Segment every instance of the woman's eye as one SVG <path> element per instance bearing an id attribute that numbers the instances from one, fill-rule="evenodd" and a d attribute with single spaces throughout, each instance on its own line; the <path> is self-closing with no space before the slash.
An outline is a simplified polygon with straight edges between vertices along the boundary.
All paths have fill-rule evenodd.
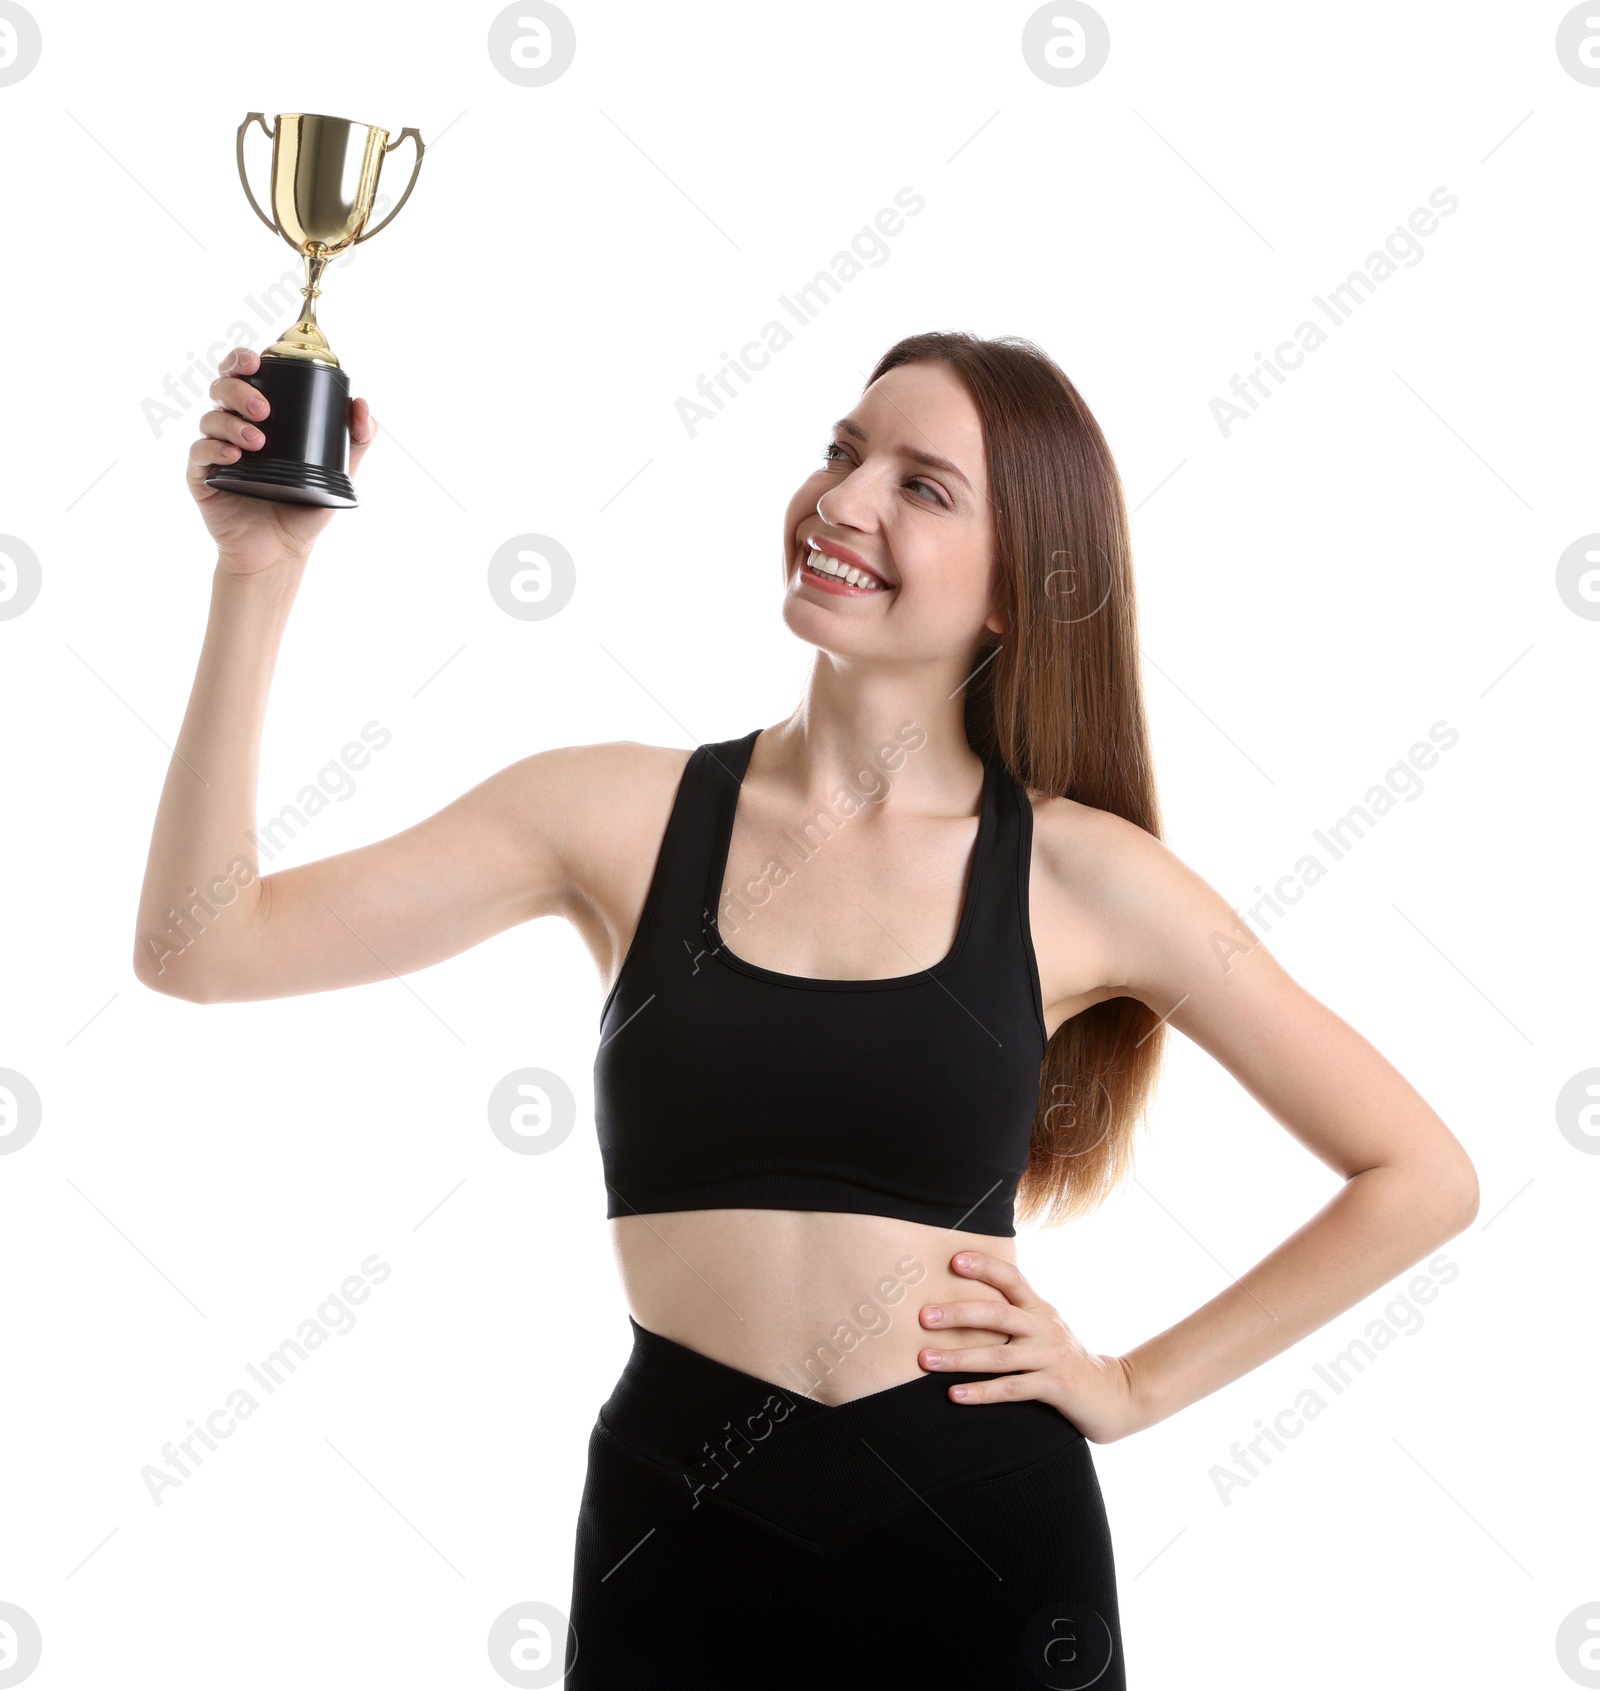
<path id="1" fill-rule="evenodd" d="M 948 503 L 939 490 L 931 483 L 920 477 L 912 477 L 905 483 L 908 488 L 921 489 L 939 505 L 944 508 Z M 835 453 L 845 454 L 846 449 L 837 441 L 830 441 L 825 446 L 821 456 L 824 462 L 830 463 L 839 461 L 834 457 Z"/>

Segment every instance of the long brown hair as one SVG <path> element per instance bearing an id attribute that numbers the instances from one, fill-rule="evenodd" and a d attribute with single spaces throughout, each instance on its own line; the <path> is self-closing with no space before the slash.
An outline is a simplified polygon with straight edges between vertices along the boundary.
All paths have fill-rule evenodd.
<path id="1" fill-rule="evenodd" d="M 866 386 L 897 365 L 942 360 L 961 378 L 981 418 L 996 537 L 998 581 L 1009 623 L 1005 636 L 991 636 L 964 695 L 965 727 L 973 750 L 998 760 L 1026 788 L 1111 812 L 1162 838 L 1142 690 L 1129 527 L 1120 480 L 1104 436 L 1078 391 L 1047 353 L 1019 336 L 983 340 L 962 332 L 927 332 L 901 339 L 878 360 Z M 1133 1132 L 1152 1095 L 1165 1043 L 1165 1023 L 1143 1002 L 1124 996 L 1099 1002 L 1067 1020 L 1048 1042 L 1028 1166 L 1018 1189 L 1016 1216 L 1051 1225 L 1095 1208 L 1132 1169 Z"/>

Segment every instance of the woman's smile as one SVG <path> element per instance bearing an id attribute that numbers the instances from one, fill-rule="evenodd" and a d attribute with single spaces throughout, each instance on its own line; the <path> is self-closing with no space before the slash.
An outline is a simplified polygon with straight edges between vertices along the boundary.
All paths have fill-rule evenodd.
<path id="1" fill-rule="evenodd" d="M 892 585 L 854 557 L 839 556 L 825 544 L 814 540 L 808 541 L 802 554 L 799 572 L 800 583 L 823 591 L 846 596 L 864 596 L 892 591 Z"/>

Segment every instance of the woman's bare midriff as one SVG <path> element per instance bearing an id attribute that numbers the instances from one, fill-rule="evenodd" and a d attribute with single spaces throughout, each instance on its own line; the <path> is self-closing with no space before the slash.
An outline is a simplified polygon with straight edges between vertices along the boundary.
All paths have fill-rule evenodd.
<path id="1" fill-rule="evenodd" d="M 995 1329 L 923 1327 L 919 1313 L 924 1304 L 1005 1299 L 996 1288 L 951 1269 L 951 1257 L 966 1248 L 1015 1262 L 1015 1238 L 966 1232 L 874 1215 L 788 1210 L 724 1209 L 652 1213 L 613 1219 L 613 1238 L 629 1306 L 639 1325 L 716 1360 L 827 1405 L 837 1405 L 929 1374 L 918 1361 L 919 1351 L 1005 1343 L 1007 1335 Z"/>

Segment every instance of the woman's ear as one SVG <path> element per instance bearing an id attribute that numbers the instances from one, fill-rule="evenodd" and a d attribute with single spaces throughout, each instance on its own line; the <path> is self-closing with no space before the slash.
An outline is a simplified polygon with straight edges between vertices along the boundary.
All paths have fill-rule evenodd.
<path id="1" fill-rule="evenodd" d="M 996 566 L 991 568 L 989 579 L 990 609 L 983 625 L 984 629 L 994 634 L 1003 635 L 1008 632 L 1011 625 L 1011 618 L 1008 611 L 1009 587 L 1003 571 Z"/>

